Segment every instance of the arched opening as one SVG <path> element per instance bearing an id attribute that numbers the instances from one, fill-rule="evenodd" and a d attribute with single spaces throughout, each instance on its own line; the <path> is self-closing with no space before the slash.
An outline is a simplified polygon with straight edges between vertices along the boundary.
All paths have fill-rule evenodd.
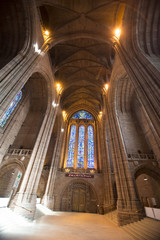
<path id="1" fill-rule="evenodd" d="M 25 119 L 22 124 L 20 129 L 12 145 L 12 148 L 20 149 L 33 149 L 39 130 L 42 123 L 43 119 L 47 106 L 48 95 L 47 94 L 47 85 L 46 81 L 41 74 L 37 73 L 34 73 L 30 78 L 24 87 L 26 93 L 26 97 L 30 98 L 29 99 L 29 107 L 28 112 Z"/>
<path id="2" fill-rule="evenodd" d="M 118 114 L 118 119 L 120 126 L 120 130 L 122 134 L 123 140 L 125 147 L 126 151 L 129 156 L 135 153 L 147 154 L 151 153 L 152 148 L 147 138 L 143 128 L 143 124 L 140 120 L 138 114 L 139 116 L 139 109 L 140 104 L 138 100 L 138 98 L 135 92 L 130 80 L 127 76 L 123 76 L 118 82 L 117 87 L 116 106 L 116 110 Z M 145 116 L 141 116 L 141 118 L 144 117 Z"/>
<path id="3" fill-rule="evenodd" d="M 21 181 L 23 176 L 23 172 L 17 164 L 11 164 L 4 167 L 1 169 L 0 180 L 0 206 L 7 206 L 12 198 L 14 197 L 20 186 Z"/>
<path id="4" fill-rule="evenodd" d="M 86 111 L 82 110 L 73 114 L 69 121 L 68 127 L 67 146 L 64 168 L 74 168 L 78 170 L 79 169 L 97 169 L 95 147 L 96 137 L 95 124 L 95 120 L 93 116 L 89 113 Z"/>
<path id="5" fill-rule="evenodd" d="M 3 67 L 14 58 L 23 47 L 26 39 L 26 24 L 25 20 L 26 16 L 24 5 L 24 1 L 20 0 L 2 0 L 1 3 L 0 14 L 1 32 L 0 43 L 1 47 L 0 52 L 0 69 Z"/>
<path id="6" fill-rule="evenodd" d="M 156 208 L 160 208 L 160 178 L 156 172 L 154 172 L 148 168 L 144 168 L 146 167 L 139 169 L 135 174 L 136 184 L 139 197 L 143 206 L 146 207 Z"/>
<path id="7" fill-rule="evenodd" d="M 3 130 L 4 132 L 4 136 L 5 140 L 2 146 L 3 151 L 4 149 L 3 164 L 7 161 L 12 161 L 15 159 L 21 163 L 22 161 L 25 166 L 27 166 L 39 132 L 41 127 L 42 123 L 47 107 L 48 99 L 48 95 L 47 82 L 42 75 L 38 73 L 34 73 L 29 79 L 26 84 L 22 90 L 22 99 L 18 103 L 15 109 L 5 125 Z"/>
<path id="8" fill-rule="evenodd" d="M 86 182 L 78 180 L 76 181 L 74 181 L 66 187 L 62 194 L 61 201 L 61 211 L 67 211 L 84 212 L 97 213 L 97 199 L 96 194 L 91 185 Z"/>

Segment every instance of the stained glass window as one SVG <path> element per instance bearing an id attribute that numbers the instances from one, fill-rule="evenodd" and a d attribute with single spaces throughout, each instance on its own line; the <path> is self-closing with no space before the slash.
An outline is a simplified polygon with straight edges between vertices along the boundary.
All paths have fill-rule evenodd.
<path id="1" fill-rule="evenodd" d="M 93 126 L 89 125 L 87 130 L 88 144 L 87 143 L 88 147 L 88 168 L 94 168 L 94 135 Z"/>
<path id="2" fill-rule="evenodd" d="M 14 188 L 18 188 L 19 183 L 22 175 L 23 174 L 19 171 L 17 175 L 16 179 L 14 183 L 14 187 L 13 185 Z"/>
<path id="3" fill-rule="evenodd" d="M 4 127 L 4 126 L 11 115 L 16 107 L 18 103 L 22 97 L 22 91 L 20 91 L 16 96 L 11 103 L 9 107 L 2 117 L 0 119 L 0 127 Z"/>
<path id="4" fill-rule="evenodd" d="M 67 166 L 68 167 L 73 167 L 74 157 L 75 146 L 76 132 L 76 126 L 74 125 L 72 125 L 70 131 L 69 145 L 68 150 Z"/>
<path id="5" fill-rule="evenodd" d="M 75 119 L 84 119 L 93 120 L 93 118 L 91 114 L 86 111 L 83 110 L 78 112 L 73 114 L 72 118 Z"/>
<path id="6" fill-rule="evenodd" d="M 83 168 L 84 166 L 84 150 L 85 134 L 85 128 L 82 124 L 79 128 L 79 132 L 78 143 L 78 150 L 77 163 L 77 167 Z"/>

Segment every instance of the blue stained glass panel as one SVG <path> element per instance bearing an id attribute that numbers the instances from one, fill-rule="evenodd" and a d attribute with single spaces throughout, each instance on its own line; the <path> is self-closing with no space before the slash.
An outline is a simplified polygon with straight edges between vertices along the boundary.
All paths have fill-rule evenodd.
<path id="1" fill-rule="evenodd" d="M 22 175 L 23 174 L 19 171 L 17 175 L 16 179 L 13 186 L 14 188 L 18 188 L 19 183 Z"/>
<path id="2" fill-rule="evenodd" d="M 84 150 L 85 134 L 85 128 L 82 124 L 79 128 L 79 132 L 78 143 L 78 150 L 77 163 L 77 167 L 82 168 L 84 167 Z"/>
<path id="3" fill-rule="evenodd" d="M 16 96 L 11 103 L 9 107 L 2 117 L 0 119 L 0 127 L 4 127 L 4 126 L 11 115 L 16 107 L 18 103 L 22 97 L 22 91 L 20 91 Z"/>
<path id="4" fill-rule="evenodd" d="M 69 145 L 68 150 L 67 166 L 68 167 L 73 167 L 74 157 L 75 146 L 76 132 L 76 126 L 74 125 L 72 125 L 70 131 Z"/>
<path id="5" fill-rule="evenodd" d="M 78 112 L 73 114 L 72 118 L 75 119 L 84 119 L 93 120 L 93 118 L 91 114 L 86 111 L 83 110 Z"/>
<path id="6" fill-rule="evenodd" d="M 94 135 L 93 126 L 89 125 L 87 130 L 88 144 L 88 168 L 94 168 Z"/>

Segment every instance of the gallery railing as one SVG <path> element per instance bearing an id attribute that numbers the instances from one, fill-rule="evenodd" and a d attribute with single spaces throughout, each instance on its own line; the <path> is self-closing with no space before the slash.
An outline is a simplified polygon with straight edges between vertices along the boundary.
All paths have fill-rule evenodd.
<path id="1" fill-rule="evenodd" d="M 28 149 L 8 149 L 7 155 L 15 155 L 24 156 L 28 156 L 32 154 L 32 150 Z"/>

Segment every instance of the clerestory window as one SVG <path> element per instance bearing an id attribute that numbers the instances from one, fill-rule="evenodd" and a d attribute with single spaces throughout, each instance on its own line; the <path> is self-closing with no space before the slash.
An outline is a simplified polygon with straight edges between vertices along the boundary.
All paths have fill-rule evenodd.
<path id="1" fill-rule="evenodd" d="M 91 114 L 86 111 L 82 110 L 83 111 L 76 112 L 71 118 L 69 124 L 68 145 L 67 157 L 65 166 L 67 167 L 74 168 L 95 168 L 95 147 L 94 149 L 95 141 L 95 122 L 94 118 Z"/>
<path id="2" fill-rule="evenodd" d="M 0 127 L 2 127 L 2 129 L 5 125 L 7 121 L 10 117 L 11 115 L 14 111 L 17 105 L 21 99 L 22 97 L 22 91 L 20 91 L 15 97 L 11 103 L 10 104 L 7 110 L 0 119 Z"/>

